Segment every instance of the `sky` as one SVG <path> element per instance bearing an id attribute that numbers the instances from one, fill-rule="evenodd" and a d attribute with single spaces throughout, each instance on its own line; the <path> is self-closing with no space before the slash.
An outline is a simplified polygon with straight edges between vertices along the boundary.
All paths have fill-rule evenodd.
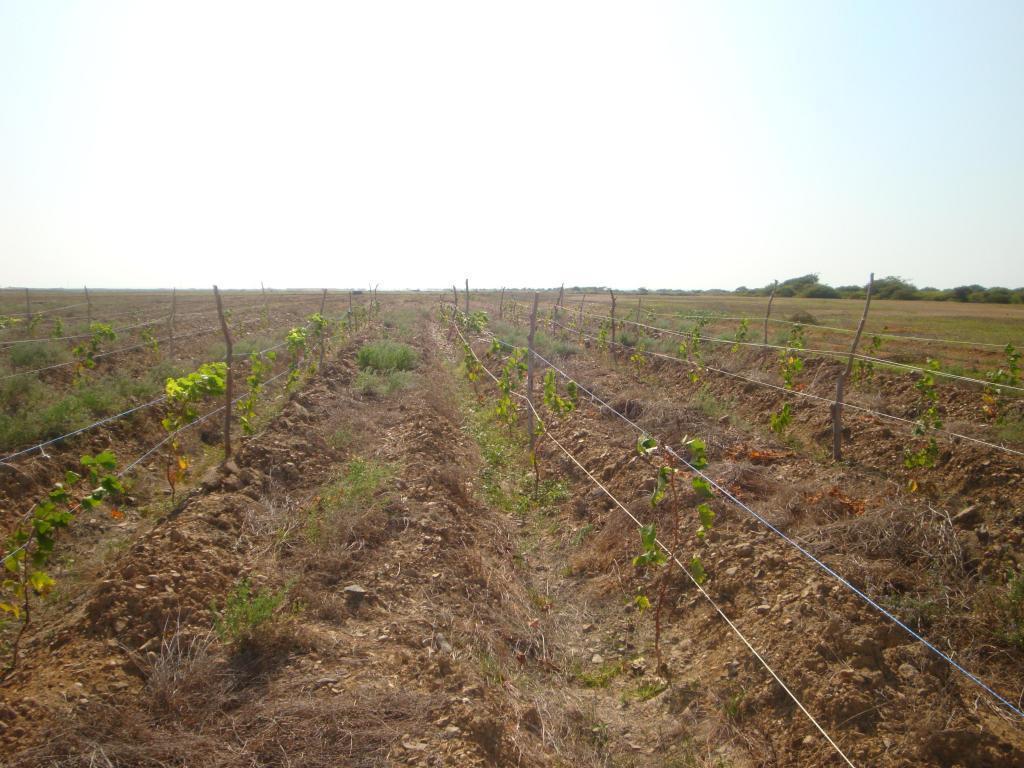
<path id="1" fill-rule="evenodd" d="M 76 2 L 0 0 L 0 285 L 39 287 L 259 287 L 332 287 L 431 288 L 469 279 L 473 287 L 585 285 L 697 289 L 754 286 L 813 272 L 831 284 L 864 284 L 870 271 L 940 288 L 964 284 L 1024 286 L 1024 3 L 1018 0 L 657 2 L 387 2 Z"/>

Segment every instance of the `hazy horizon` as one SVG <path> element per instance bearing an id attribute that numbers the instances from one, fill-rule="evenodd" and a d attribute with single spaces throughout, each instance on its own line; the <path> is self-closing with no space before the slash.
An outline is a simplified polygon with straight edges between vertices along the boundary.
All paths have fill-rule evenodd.
<path id="1" fill-rule="evenodd" d="M 831 285 L 864 284 L 868 274 L 897 275 L 921 287 L 1024 286 L 1024 4 L 1013 2 L 812 3 L 526 3 L 498 7 L 470 2 L 344 4 L 303 2 L 283 6 L 228 2 L 173 4 L 0 1 L 0 281 L 18 287 L 180 288 L 333 285 L 430 289 L 469 277 L 471 286 L 583 284 L 697 290 L 754 287 L 812 272 Z"/>

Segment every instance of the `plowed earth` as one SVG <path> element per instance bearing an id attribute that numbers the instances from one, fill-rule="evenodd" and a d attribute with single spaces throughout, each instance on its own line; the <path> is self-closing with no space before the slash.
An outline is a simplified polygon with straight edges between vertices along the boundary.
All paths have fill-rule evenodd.
<path id="1" fill-rule="evenodd" d="M 18 671 L 0 686 L 0 764 L 15 766 L 362 766 L 392 765 L 839 766 L 832 749 L 679 570 L 644 571 L 630 562 L 641 549 L 634 524 L 549 440 L 540 440 L 541 493 L 535 494 L 522 440 L 491 423 L 495 388 L 480 380 L 475 391 L 457 375 L 457 345 L 422 314 L 410 339 L 421 359 L 409 387 L 379 399 L 354 388 L 356 341 L 349 344 L 228 462 L 178 504 L 140 522 L 118 551 L 68 565 L 65 590 L 51 599 L 32 630 Z M 694 539 L 693 497 L 680 500 L 684 559 L 698 550 L 710 575 L 706 589 L 857 765 L 1024 766 L 1024 732 L 964 679 L 735 507 L 715 501 L 716 527 L 704 545 Z M 973 571 L 948 553 L 1008 512 L 985 507 L 957 523 L 920 524 L 932 500 L 896 497 L 871 468 L 830 468 L 796 450 L 687 405 L 690 394 L 653 379 L 639 381 L 597 359 L 575 358 L 568 365 L 616 408 L 675 445 L 686 435 L 707 437 L 711 474 L 869 592 L 918 586 L 928 558 L 971 579 L 990 555 L 981 539 Z M 668 531 L 671 513 L 648 504 L 654 470 L 636 455 L 636 432 L 608 409 L 587 402 L 565 418 L 546 417 L 548 431 L 634 513 Z M 985 641 L 969 600 L 949 617 L 931 616 L 928 632 L 948 638 L 962 660 L 1006 692 L 1021 690 L 1020 654 Z M 288 593 L 273 624 L 242 643 L 211 634 L 216 612 L 242 578 L 259 590 Z M 660 667 L 654 654 L 654 613 L 634 608 L 638 592 L 654 600 L 665 577 Z M 104 532 L 76 540 L 101 546 Z"/>

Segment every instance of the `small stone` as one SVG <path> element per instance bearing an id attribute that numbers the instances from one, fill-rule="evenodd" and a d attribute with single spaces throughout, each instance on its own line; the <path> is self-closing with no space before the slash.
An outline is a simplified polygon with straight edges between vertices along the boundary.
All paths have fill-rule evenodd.
<path id="1" fill-rule="evenodd" d="M 952 522 L 959 527 L 970 528 L 981 522 L 981 510 L 980 506 L 975 504 L 967 507 L 958 513 L 952 518 Z"/>
<path id="2" fill-rule="evenodd" d="M 910 680 L 917 676 L 918 673 L 917 669 L 908 663 L 902 663 L 898 668 L 897 672 L 900 678 L 906 680 Z"/>
<path id="3" fill-rule="evenodd" d="M 601 664 L 604 662 L 604 658 L 600 654 L 596 653 L 591 657 L 591 663 L 596 664 Z"/>
<path id="4" fill-rule="evenodd" d="M 434 636 L 434 646 L 439 653 L 447 654 L 451 654 L 453 650 L 452 646 L 450 644 L 442 634 L 439 633 Z"/>
<path id="5" fill-rule="evenodd" d="M 241 476 L 234 474 L 226 476 L 221 485 L 227 490 L 232 491 L 238 491 L 242 489 L 245 484 Z"/>
<path id="6" fill-rule="evenodd" d="M 346 586 L 343 591 L 347 602 L 351 605 L 358 605 L 364 601 L 368 596 L 367 590 L 362 586 L 358 584 L 351 584 Z"/>

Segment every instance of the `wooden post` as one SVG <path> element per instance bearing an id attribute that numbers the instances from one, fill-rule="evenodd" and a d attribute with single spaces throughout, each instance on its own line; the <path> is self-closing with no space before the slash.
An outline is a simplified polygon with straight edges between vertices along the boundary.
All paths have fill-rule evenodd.
<path id="1" fill-rule="evenodd" d="M 319 313 L 326 324 L 320 328 L 319 350 L 318 375 L 322 375 L 325 347 L 325 336 L 327 331 L 326 320 L 323 314 L 325 309 L 325 305 L 327 294 L 327 289 L 323 289 L 322 297 L 320 306 Z"/>
<path id="2" fill-rule="evenodd" d="M 468 316 L 470 311 L 469 294 L 469 289 L 468 278 L 466 278 L 465 283 L 465 312 Z"/>
<path id="3" fill-rule="evenodd" d="M 454 283 L 452 287 L 453 293 L 453 305 L 455 310 L 458 310 L 458 305 L 459 305 L 456 285 Z"/>
<path id="4" fill-rule="evenodd" d="M 533 405 L 534 359 L 533 351 L 536 326 L 536 322 L 539 294 L 535 292 L 530 322 L 530 329 L 528 337 L 527 381 L 528 419 L 530 458 L 536 473 L 535 441 L 536 441 Z"/>
<path id="5" fill-rule="evenodd" d="M 31 325 L 32 317 L 31 307 L 30 303 L 29 288 L 24 288 L 25 297 L 26 315 L 25 319 L 26 325 L 26 329 Z"/>
<path id="6" fill-rule="evenodd" d="M 170 314 L 168 320 L 168 346 L 171 357 L 174 353 L 174 324 L 176 312 L 176 288 L 172 288 L 172 298 Z"/>
<path id="7" fill-rule="evenodd" d="M 564 290 L 564 283 L 562 283 L 560 287 L 559 295 L 558 297 L 557 306 L 561 307 L 563 306 Z"/>
<path id="8" fill-rule="evenodd" d="M 91 326 L 92 321 L 92 308 L 90 295 L 87 286 L 84 286 L 84 290 L 87 306 L 87 323 Z"/>
<path id="9" fill-rule="evenodd" d="M 583 316 L 584 305 L 586 297 L 585 292 L 581 298 L 579 309 L 578 325 L 579 337 L 579 344 L 582 348 L 584 342 L 583 335 L 584 335 Z"/>
<path id="10" fill-rule="evenodd" d="M 351 289 L 348 294 L 349 304 L 348 316 L 350 329 L 348 330 L 354 330 L 354 324 L 353 301 L 353 295 Z"/>
<path id="11" fill-rule="evenodd" d="M 232 341 L 223 310 L 221 298 L 218 288 L 214 284 L 214 290 L 219 318 L 226 346 L 226 354 L 225 358 L 227 367 L 224 424 L 224 457 L 226 462 L 232 456 L 231 444 L 231 423 L 233 392 L 233 348 Z"/>
<path id="12" fill-rule="evenodd" d="M 642 300 L 643 296 L 642 294 L 638 294 L 638 302 L 636 312 L 636 322 L 640 324 L 641 320 Z"/>
<path id="13" fill-rule="evenodd" d="M 833 422 L 833 459 L 838 462 L 842 460 L 842 408 L 844 400 L 845 381 L 851 375 L 856 350 L 863 331 L 870 304 L 873 285 L 873 273 L 871 273 L 867 287 L 864 309 L 851 348 L 845 369 L 840 374 L 836 383 L 836 398 L 832 408 Z"/>
<path id="14" fill-rule="evenodd" d="M 265 325 L 269 323 L 269 311 L 267 303 L 266 290 L 263 282 L 261 280 L 261 288 L 263 303 L 263 307 L 264 323 Z"/>
<path id="15" fill-rule="evenodd" d="M 609 289 L 612 304 L 610 318 L 611 316 L 611 335 L 612 353 L 613 359 L 617 359 L 616 338 L 616 325 L 615 316 L 616 298 L 613 290 Z"/>
<path id="16" fill-rule="evenodd" d="M 776 279 L 773 283 L 767 307 L 764 323 L 764 344 L 768 345 L 768 327 L 771 308 L 778 282 Z"/>
<path id="17" fill-rule="evenodd" d="M 503 319 L 503 303 L 505 288 L 502 286 L 501 290 L 499 302 L 499 319 Z"/>

